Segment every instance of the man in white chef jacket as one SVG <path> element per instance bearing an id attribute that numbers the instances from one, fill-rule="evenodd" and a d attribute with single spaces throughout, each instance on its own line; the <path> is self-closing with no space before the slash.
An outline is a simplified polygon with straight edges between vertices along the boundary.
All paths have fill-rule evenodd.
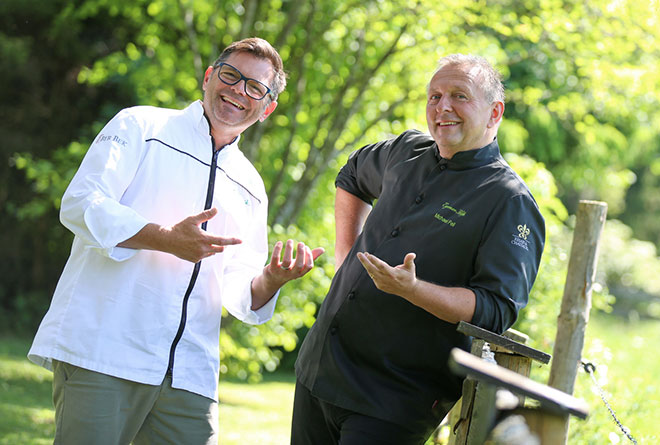
<path id="1" fill-rule="evenodd" d="M 258 324 L 271 319 L 280 286 L 307 273 L 323 250 L 291 241 L 275 243 L 268 265 L 267 198 L 260 175 L 237 147 L 241 132 L 256 122 L 264 120 L 273 112 L 286 83 L 280 55 L 266 40 L 252 38 L 232 43 L 206 71 L 203 84 L 204 98 L 181 110 L 141 106 L 121 110 L 98 134 L 62 199 L 61 222 L 75 234 L 72 251 L 28 356 L 31 361 L 54 371 L 53 398 L 56 410 L 56 444 L 217 444 L 217 388 L 219 364 L 219 334 L 222 306 L 243 322 Z"/>

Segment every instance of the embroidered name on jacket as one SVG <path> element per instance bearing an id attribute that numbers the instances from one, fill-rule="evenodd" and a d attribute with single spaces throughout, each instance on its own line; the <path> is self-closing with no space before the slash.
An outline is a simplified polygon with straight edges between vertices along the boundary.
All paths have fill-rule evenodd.
<path id="1" fill-rule="evenodd" d="M 457 209 L 451 206 L 449 202 L 445 202 L 440 209 L 445 211 L 445 214 L 449 213 L 452 214 L 450 217 L 444 216 L 439 213 L 435 213 L 434 217 L 438 220 L 452 227 L 456 227 L 456 221 L 450 218 L 457 217 L 461 217 L 466 215 L 468 213 L 463 209 Z"/>
<path id="2" fill-rule="evenodd" d="M 99 135 L 95 141 L 95 143 L 97 143 L 109 141 L 118 143 L 120 145 L 125 147 L 127 145 L 127 141 L 124 140 L 115 135 L 109 135 L 99 134 Z"/>

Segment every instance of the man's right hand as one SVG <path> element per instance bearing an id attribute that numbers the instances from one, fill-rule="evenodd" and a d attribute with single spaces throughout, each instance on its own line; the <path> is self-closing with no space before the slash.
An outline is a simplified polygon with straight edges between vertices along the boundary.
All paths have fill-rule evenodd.
<path id="1" fill-rule="evenodd" d="M 120 247 L 155 250 L 169 253 L 187 261 L 194 263 L 218 253 L 224 251 L 225 246 L 239 244 L 243 241 L 237 238 L 216 236 L 200 228 L 201 224 L 213 218 L 218 212 L 217 208 L 212 208 L 186 218 L 173 226 L 163 227 L 152 223 L 148 224 L 134 236 L 119 244 Z"/>

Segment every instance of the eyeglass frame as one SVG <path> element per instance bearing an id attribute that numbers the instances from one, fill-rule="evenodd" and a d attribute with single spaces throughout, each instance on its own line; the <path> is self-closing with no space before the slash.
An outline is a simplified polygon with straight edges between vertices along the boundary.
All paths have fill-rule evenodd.
<path id="1" fill-rule="evenodd" d="M 232 65 L 225 62 L 218 62 L 214 67 L 218 69 L 217 72 L 218 79 L 225 84 L 232 86 L 244 81 L 244 90 L 246 94 L 251 98 L 255 100 L 263 100 L 266 96 L 270 95 L 272 100 L 274 100 L 275 96 L 270 87 L 265 84 L 257 79 L 251 78 L 244 76 L 242 72 Z M 257 98 L 253 96 L 248 92 L 247 87 L 247 81 L 253 81 L 258 83 L 266 88 L 266 92 L 261 98 Z M 230 83 L 224 80 L 221 76 L 221 70 L 220 68 L 224 65 L 230 67 L 238 73 L 240 77 L 236 82 Z"/>

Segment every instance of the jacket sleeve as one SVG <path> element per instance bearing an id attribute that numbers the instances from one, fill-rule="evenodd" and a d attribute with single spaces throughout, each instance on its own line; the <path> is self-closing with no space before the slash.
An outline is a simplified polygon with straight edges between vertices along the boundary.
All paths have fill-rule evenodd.
<path id="1" fill-rule="evenodd" d="M 234 249 L 229 248 L 235 252 L 225 265 L 223 282 L 223 305 L 233 316 L 242 321 L 251 324 L 260 324 L 270 320 L 274 312 L 279 291 L 263 306 L 256 310 L 251 310 L 252 302 L 251 281 L 262 272 L 268 258 L 267 219 L 267 202 L 264 195 L 261 203 L 256 207 L 253 217 L 250 221 L 246 221 L 241 237 L 243 242 Z"/>
<path id="2" fill-rule="evenodd" d="M 131 208 L 121 204 L 121 197 L 133 179 L 143 156 L 143 147 L 140 128 L 128 110 L 122 110 L 106 125 L 93 142 L 63 196 L 60 213 L 60 219 L 63 225 L 73 232 L 75 236 L 84 241 L 90 248 L 97 249 L 101 254 L 118 261 L 126 260 L 135 254 L 135 250 L 116 247 L 117 244 L 133 236 L 149 222 Z"/>
<path id="3" fill-rule="evenodd" d="M 335 181 L 335 186 L 339 187 L 356 196 L 372 206 L 374 200 L 380 196 L 382 189 L 383 178 L 391 155 L 398 138 L 367 145 L 353 152 L 349 157 L 346 164 L 340 170 Z"/>
<path id="4" fill-rule="evenodd" d="M 535 202 L 529 195 L 517 194 L 505 201 L 503 208 L 497 208 L 490 217 L 475 260 L 475 272 L 468 287 L 476 293 L 476 305 L 472 323 L 481 327 L 497 333 L 502 333 L 514 323 L 520 310 L 527 304 L 529 293 L 536 278 L 545 241 L 545 227 L 543 218 Z"/>

